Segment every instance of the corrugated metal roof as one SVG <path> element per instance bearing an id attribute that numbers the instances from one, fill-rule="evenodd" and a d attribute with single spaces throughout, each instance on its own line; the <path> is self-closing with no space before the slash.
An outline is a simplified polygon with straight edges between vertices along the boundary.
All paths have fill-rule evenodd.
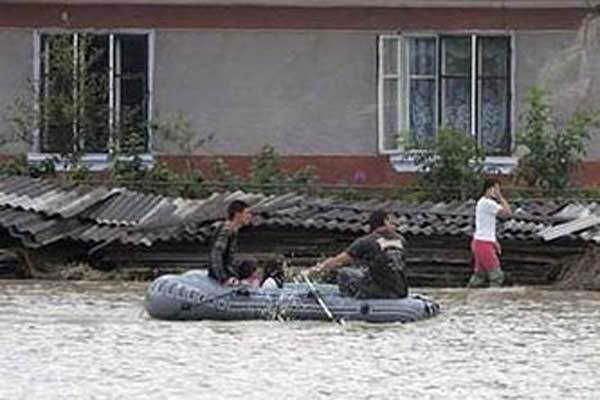
<path id="1" fill-rule="evenodd" d="M 357 235 L 366 232 L 368 215 L 374 209 L 385 209 L 395 217 L 402 233 L 412 236 L 470 236 L 473 230 L 475 201 L 438 203 L 428 202 L 410 204 L 395 200 L 377 199 L 356 202 L 291 193 L 279 195 L 266 195 L 239 191 L 213 194 L 203 199 L 188 199 L 167 197 L 130 191 L 122 188 L 114 189 L 67 184 L 22 177 L 0 177 L 0 226 L 29 247 L 40 247 L 66 239 L 101 249 L 114 242 L 136 246 L 151 246 L 158 242 L 204 242 L 210 234 L 212 222 L 224 218 L 227 205 L 234 199 L 241 199 L 251 204 L 254 215 L 253 227 L 257 229 L 295 229 L 336 232 Z M 537 242 L 542 239 L 539 233 L 562 223 L 595 214 L 598 208 L 596 203 L 583 201 L 537 200 L 520 200 L 513 203 L 515 212 L 511 218 L 499 224 L 499 238 Z M 566 230 L 569 239 L 600 243 L 600 228 L 592 224 L 576 234 Z"/>
<path id="2" fill-rule="evenodd" d="M 98 187 L 66 185 L 61 187 L 58 183 L 19 177 L 0 178 L 0 207 L 7 207 L 40 213 L 48 216 L 57 215 L 63 218 L 69 218 L 79 214 L 89 208 L 119 193 L 122 189 L 109 189 L 102 187 Z"/>

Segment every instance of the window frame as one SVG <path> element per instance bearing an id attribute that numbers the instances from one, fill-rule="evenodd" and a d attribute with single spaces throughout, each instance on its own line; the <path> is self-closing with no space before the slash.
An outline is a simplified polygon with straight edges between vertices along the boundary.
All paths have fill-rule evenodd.
<path id="1" fill-rule="evenodd" d="M 74 35 L 75 41 L 79 34 L 85 34 L 108 35 L 109 41 L 109 86 L 108 90 L 109 106 L 109 132 L 106 152 L 95 152 L 85 153 L 80 161 L 91 170 L 96 171 L 107 169 L 112 165 L 113 159 L 110 149 L 114 142 L 114 124 L 118 116 L 120 105 L 116 100 L 115 76 L 116 72 L 114 49 L 116 35 L 125 35 L 129 34 L 146 36 L 148 45 L 147 54 L 147 70 L 148 76 L 146 84 L 146 88 L 148 95 L 147 102 L 146 119 L 148 123 L 147 140 L 147 151 L 140 155 L 143 167 L 149 167 L 154 163 L 153 150 L 153 135 L 152 126 L 154 95 L 155 50 L 156 34 L 154 29 L 78 29 L 74 30 L 66 29 L 35 29 L 33 33 L 33 59 L 34 115 L 39 115 L 40 108 L 42 61 L 42 36 L 63 34 Z M 55 161 L 56 170 L 64 170 L 67 163 L 61 159 L 60 154 L 49 152 L 42 152 L 41 134 L 37 120 L 32 135 L 32 145 L 27 154 L 27 161 L 33 164 L 50 161 Z M 131 157 L 120 156 L 120 158 L 126 159 Z"/>
<path id="2" fill-rule="evenodd" d="M 510 155 L 501 155 L 487 156 L 485 161 L 486 169 L 503 173 L 510 173 L 515 166 L 517 159 L 513 157 L 516 121 L 516 107 L 515 103 L 516 83 L 516 43 L 514 30 L 458 30 L 456 31 L 411 31 L 383 34 L 378 36 L 377 72 L 378 98 L 378 116 L 377 137 L 379 154 L 390 156 L 396 169 L 402 172 L 410 172 L 419 170 L 414 164 L 415 155 L 426 150 L 413 149 L 409 150 L 402 147 L 397 143 L 395 148 L 386 147 L 386 142 L 390 133 L 385 131 L 383 109 L 384 96 L 382 75 L 384 60 L 383 43 L 384 39 L 393 39 L 397 41 L 398 61 L 398 69 L 403 86 L 403 90 L 398 92 L 399 96 L 403 96 L 404 100 L 398 100 L 399 108 L 397 125 L 401 131 L 407 131 L 410 123 L 409 117 L 410 103 L 410 77 L 406 69 L 410 59 L 410 46 L 406 46 L 408 40 L 412 38 L 430 38 L 436 40 L 436 62 L 437 66 L 436 77 L 436 101 L 435 110 L 436 126 L 439 126 L 441 117 L 440 58 L 441 38 L 456 36 L 461 37 L 469 36 L 471 46 L 471 127 L 471 134 L 479 140 L 478 135 L 479 92 L 478 87 L 479 78 L 478 69 L 478 38 L 489 36 L 500 36 L 507 37 L 509 42 L 509 57 L 508 64 L 510 68 L 508 91 L 510 102 L 507 115 L 510 120 L 509 134 L 511 141 Z"/>

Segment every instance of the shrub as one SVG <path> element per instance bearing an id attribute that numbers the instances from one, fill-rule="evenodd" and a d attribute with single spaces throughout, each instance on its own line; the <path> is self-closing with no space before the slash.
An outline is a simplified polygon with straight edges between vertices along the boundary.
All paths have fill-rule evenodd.
<path id="1" fill-rule="evenodd" d="M 434 140 L 426 145 L 426 149 L 417 153 L 415 160 L 422 173 L 417 180 L 417 184 L 427 198 L 436 201 L 445 201 L 453 199 L 463 200 L 476 195 L 481 186 L 483 180 L 484 154 L 477 144 L 476 140 L 469 135 L 449 129 L 441 129 L 436 135 Z"/>
<path id="2" fill-rule="evenodd" d="M 527 110 L 524 115 L 524 128 L 517 136 L 517 144 L 525 147 L 528 153 L 520 161 L 515 177 L 517 184 L 525 185 L 553 191 L 564 189 L 572 186 L 571 180 L 572 174 L 577 168 L 586 152 L 585 145 L 587 140 L 590 139 L 598 122 L 598 113 L 594 112 L 581 110 L 577 111 L 566 121 L 560 121 L 551 108 L 544 100 L 544 92 L 536 87 L 529 91 L 527 102 Z"/>
<path id="3" fill-rule="evenodd" d="M 294 171 L 285 171 L 281 165 L 281 157 L 271 145 L 265 145 L 257 155 L 253 158 L 250 179 L 250 184 L 262 187 L 271 192 L 291 190 L 304 190 L 315 183 L 318 179 L 314 167 L 309 165 Z"/>

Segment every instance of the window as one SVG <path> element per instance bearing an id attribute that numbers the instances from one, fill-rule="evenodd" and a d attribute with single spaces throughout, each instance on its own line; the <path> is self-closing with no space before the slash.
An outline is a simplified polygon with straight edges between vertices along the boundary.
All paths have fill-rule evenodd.
<path id="1" fill-rule="evenodd" d="M 509 36 L 474 35 L 399 36 L 380 36 L 379 49 L 379 126 L 380 148 L 382 152 L 400 149 L 404 141 L 417 148 L 433 138 L 439 127 L 452 128 L 474 136 L 490 155 L 509 155 L 511 146 L 511 41 Z"/>
<path id="2" fill-rule="evenodd" d="M 150 53 L 149 34 L 131 33 L 116 34 L 110 33 L 41 33 L 36 36 L 36 73 L 39 121 L 37 131 L 34 135 L 34 153 L 77 154 L 108 153 L 114 150 L 124 153 L 132 152 L 141 153 L 149 151 L 149 121 L 151 100 Z"/>

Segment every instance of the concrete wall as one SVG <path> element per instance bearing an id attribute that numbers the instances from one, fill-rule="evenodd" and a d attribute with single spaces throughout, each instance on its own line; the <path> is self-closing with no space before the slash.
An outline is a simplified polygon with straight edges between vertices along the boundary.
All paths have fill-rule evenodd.
<path id="1" fill-rule="evenodd" d="M 516 107 L 517 117 L 522 114 L 526 105 L 528 91 L 535 86 L 541 87 L 546 90 L 550 89 L 552 91 L 544 81 L 545 70 L 555 62 L 557 56 L 564 51 L 572 46 L 576 38 L 576 32 L 555 32 L 551 33 L 529 32 L 520 32 L 515 35 L 515 75 L 514 73 L 516 91 L 514 100 Z M 521 127 L 522 123 L 517 123 L 517 129 Z M 576 76 L 572 76 L 569 80 L 573 80 Z"/>
<path id="2" fill-rule="evenodd" d="M 24 96 L 31 95 L 29 80 L 32 74 L 33 44 L 33 33 L 29 30 L 22 30 L 0 29 L 0 152 L 5 153 L 13 154 L 25 151 L 27 148 L 24 144 L 13 141 L 10 137 L 10 125 L 7 120 L 11 113 L 10 106 L 14 103 L 16 96 Z"/>
<path id="3" fill-rule="evenodd" d="M 555 117 L 564 120 L 576 109 L 591 109 L 600 110 L 600 49 L 593 49 L 592 43 L 582 43 L 582 32 L 562 33 L 517 33 L 516 64 L 516 92 L 517 113 L 522 114 L 525 110 L 526 97 L 528 89 L 534 85 L 544 89 L 547 95 L 547 99 L 555 112 Z M 600 160 L 600 132 L 595 130 L 592 137 L 587 146 L 587 160 Z M 521 127 L 522 123 L 518 123 L 517 130 Z"/>
<path id="4" fill-rule="evenodd" d="M 281 154 L 376 154 L 377 143 L 376 124 L 376 34 L 367 32 L 356 33 L 336 31 L 302 32 L 294 31 L 237 31 L 157 31 L 156 39 L 155 108 L 163 118 L 176 112 L 181 112 L 191 118 L 194 125 L 203 135 L 214 134 L 216 138 L 205 148 L 197 151 L 221 154 L 255 154 L 264 144 L 272 144 Z M 173 152 L 173 146 L 158 137 L 155 142 L 158 152 Z"/>
<path id="5" fill-rule="evenodd" d="M 309 155 L 375 155 L 377 144 L 376 70 L 377 32 L 249 30 L 157 30 L 155 47 L 154 110 L 164 119 L 179 111 L 187 116 L 201 135 L 215 134 L 212 142 L 195 151 L 199 154 L 255 154 L 264 144 L 271 144 L 282 154 Z M 562 113 L 568 113 L 576 107 L 600 107 L 600 24 L 596 19 L 585 20 L 580 31 L 529 32 L 520 30 L 515 37 L 515 93 L 516 114 L 521 115 L 527 91 L 533 84 L 545 88 L 554 107 Z M 30 30 L 2 29 L 0 36 L 0 136 L 7 138 L 8 126 L 5 120 L 7 107 L 18 94 L 28 94 L 27 81 L 32 71 L 33 34 Z M 177 147 L 160 137 L 155 137 L 155 151 L 162 153 L 178 153 Z M 588 159 L 600 159 L 600 134 L 589 145 Z M 4 144 L 0 149 L 2 153 L 24 151 L 23 145 Z"/>
<path id="6" fill-rule="evenodd" d="M 194 125 L 203 135 L 215 134 L 214 140 L 197 153 L 236 154 L 254 154 L 265 144 L 271 144 L 282 154 L 321 155 L 333 154 L 346 155 L 373 155 L 377 153 L 376 60 L 377 32 L 318 31 L 208 31 L 157 31 L 156 39 L 155 105 L 162 117 L 179 111 L 190 117 Z M 558 113 L 567 114 L 576 108 L 597 105 L 600 95 L 590 90 L 591 82 L 600 80 L 599 63 L 591 63 L 594 59 L 583 41 L 581 31 L 522 31 L 515 34 L 515 101 L 516 130 L 520 129 L 519 118 L 524 110 L 527 92 L 533 86 L 540 86 L 548 92 L 548 99 Z M 174 146 L 157 137 L 155 148 L 160 152 L 178 152 Z M 590 142 L 588 156 L 593 159 L 600 158 L 600 139 Z"/>
<path id="7" fill-rule="evenodd" d="M 547 99 L 555 112 L 558 118 L 565 119 L 576 109 L 600 110 L 600 19 L 595 19 L 586 19 L 578 32 L 548 33 L 518 33 L 516 37 L 516 92 L 517 110 L 520 114 L 524 109 L 523 105 L 526 99 L 527 90 L 533 85 L 543 88 L 547 94 Z M 587 160 L 600 160 L 600 131 L 596 130 L 587 147 Z"/>

